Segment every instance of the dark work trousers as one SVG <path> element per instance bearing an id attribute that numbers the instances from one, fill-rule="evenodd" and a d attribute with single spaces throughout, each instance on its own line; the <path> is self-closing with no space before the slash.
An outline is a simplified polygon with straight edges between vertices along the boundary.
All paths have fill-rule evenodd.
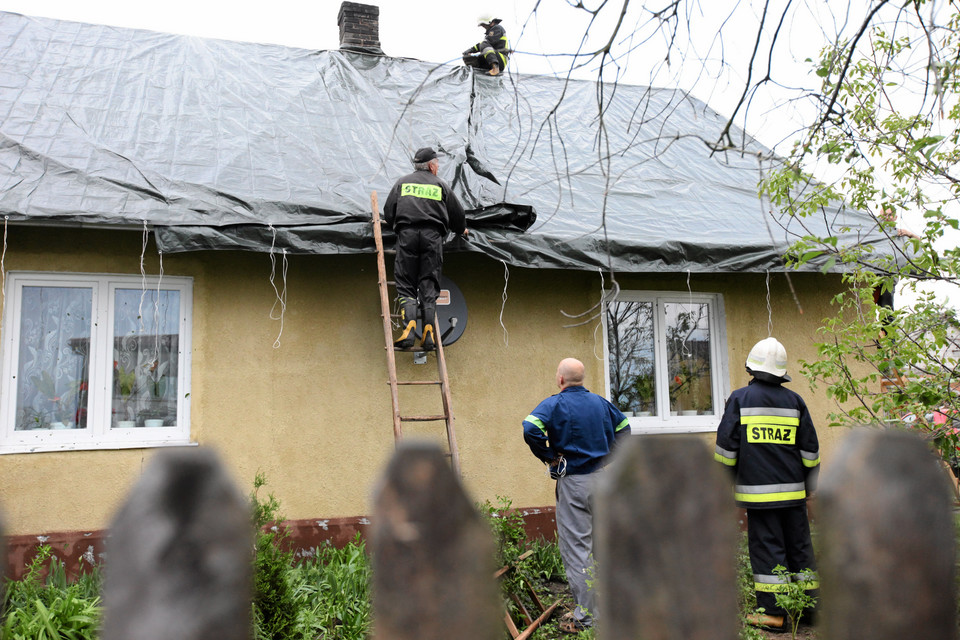
<path id="1" fill-rule="evenodd" d="M 398 297 L 417 300 L 419 294 L 420 304 L 434 308 L 440 288 L 439 284 L 443 259 L 442 255 L 443 233 L 435 226 L 403 226 L 396 231 L 397 237 L 394 276 Z"/>
<path id="2" fill-rule="evenodd" d="M 768 615 L 787 615 L 776 603 L 775 595 L 785 582 L 773 572 L 777 565 L 784 566 L 791 574 L 803 574 L 804 570 L 816 571 L 816 566 L 805 504 L 800 506 L 768 509 L 748 509 L 748 547 L 753 574 L 758 608 L 762 607 Z M 807 595 L 818 596 L 818 589 L 807 590 Z M 811 576 L 816 587 L 816 576 Z"/>

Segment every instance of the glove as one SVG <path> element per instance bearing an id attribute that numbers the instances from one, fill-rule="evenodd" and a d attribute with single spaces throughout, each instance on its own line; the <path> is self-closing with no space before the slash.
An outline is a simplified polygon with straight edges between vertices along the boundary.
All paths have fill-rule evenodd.
<path id="1" fill-rule="evenodd" d="M 474 55 L 475 53 L 475 47 L 471 47 L 470 49 L 466 50 L 462 53 L 462 56 L 467 56 Z"/>
<path id="2" fill-rule="evenodd" d="M 559 457 L 547 464 L 548 470 L 548 474 L 551 479 L 558 479 L 563 477 L 566 475 L 567 467 L 565 456 L 561 455 Z"/>

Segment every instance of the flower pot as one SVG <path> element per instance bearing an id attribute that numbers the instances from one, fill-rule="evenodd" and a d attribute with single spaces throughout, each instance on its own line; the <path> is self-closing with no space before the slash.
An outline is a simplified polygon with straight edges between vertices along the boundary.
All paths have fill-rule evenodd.
<path id="1" fill-rule="evenodd" d="M 144 426 L 148 428 L 153 428 L 160 427 L 164 426 L 164 419 L 144 419 Z"/>
<path id="2" fill-rule="evenodd" d="M 698 411 L 696 410 L 684 410 L 680 412 L 681 417 L 682 416 L 694 416 L 698 415 Z"/>
<path id="3" fill-rule="evenodd" d="M 117 428 L 126 429 L 131 428 L 135 428 L 137 425 L 135 420 L 119 420 L 117 423 Z"/>
<path id="4" fill-rule="evenodd" d="M 649 417 L 653 414 L 649 411 L 640 411 L 637 415 L 640 417 Z"/>
<path id="5" fill-rule="evenodd" d="M 71 428 L 63 422 L 59 421 L 55 421 L 50 423 L 49 428 L 53 430 L 61 430 Z"/>

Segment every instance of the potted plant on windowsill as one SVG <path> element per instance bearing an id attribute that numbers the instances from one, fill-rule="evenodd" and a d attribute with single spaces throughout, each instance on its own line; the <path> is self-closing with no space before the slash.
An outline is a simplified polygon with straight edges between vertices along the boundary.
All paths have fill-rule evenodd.
<path id="1" fill-rule="evenodd" d="M 167 382 L 165 375 L 168 363 L 164 362 L 154 361 L 148 370 L 148 387 L 150 391 L 150 406 L 140 413 L 144 426 L 151 428 L 162 427 L 167 416 L 163 403 Z"/>
<path id="2" fill-rule="evenodd" d="M 40 375 L 31 377 L 31 381 L 35 387 L 51 405 L 50 411 L 52 415 L 52 421 L 43 423 L 43 427 L 55 430 L 68 429 L 72 427 L 73 413 L 67 399 L 60 397 L 56 392 L 56 383 L 52 375 L 47 371 L 42 371 Z"/>
<path id="3" fill-rule="evenodd" d="M 136 426 L 136 421 L 133 415 L 131 403 L 139 393 L 139 386 L 137 382 L 136 370 L 132 369 L 128 371 L 122 366 L 118 365 L 115 360 L 115 384 L 117 393 L 120 398 L 121 410 L 121 415 L 118 419 L 117 426 L 120 428 L 131 428 Z"/>

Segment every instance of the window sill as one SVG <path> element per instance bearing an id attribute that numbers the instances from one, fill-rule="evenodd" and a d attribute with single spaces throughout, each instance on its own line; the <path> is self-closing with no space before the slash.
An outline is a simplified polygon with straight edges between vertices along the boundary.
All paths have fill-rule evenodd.
<path id="1" fill-rule="evenodd" d="M 191 447 L 198 446 L 198 443 L 187 440 L 164 440 L 162 441 L 76 443 L 50 443 L 20 444 L 0 446 L 0 455 L 49 452 L 137 449 L 172 447 Z"/>
<path id="2" fill-rule="evenodd" d="M 719 419 L 717 417 L 716 422 L 712 421 L 708 424 L 703 421 L 689 422 L 685 422 L 681 420 L 676 420 L 668 422 L 655 419 L 645 420 L 639 424 L 635 421 L 631 421 L 631 435 L 669 434 L 687 434 L 716 432 Z"/>

